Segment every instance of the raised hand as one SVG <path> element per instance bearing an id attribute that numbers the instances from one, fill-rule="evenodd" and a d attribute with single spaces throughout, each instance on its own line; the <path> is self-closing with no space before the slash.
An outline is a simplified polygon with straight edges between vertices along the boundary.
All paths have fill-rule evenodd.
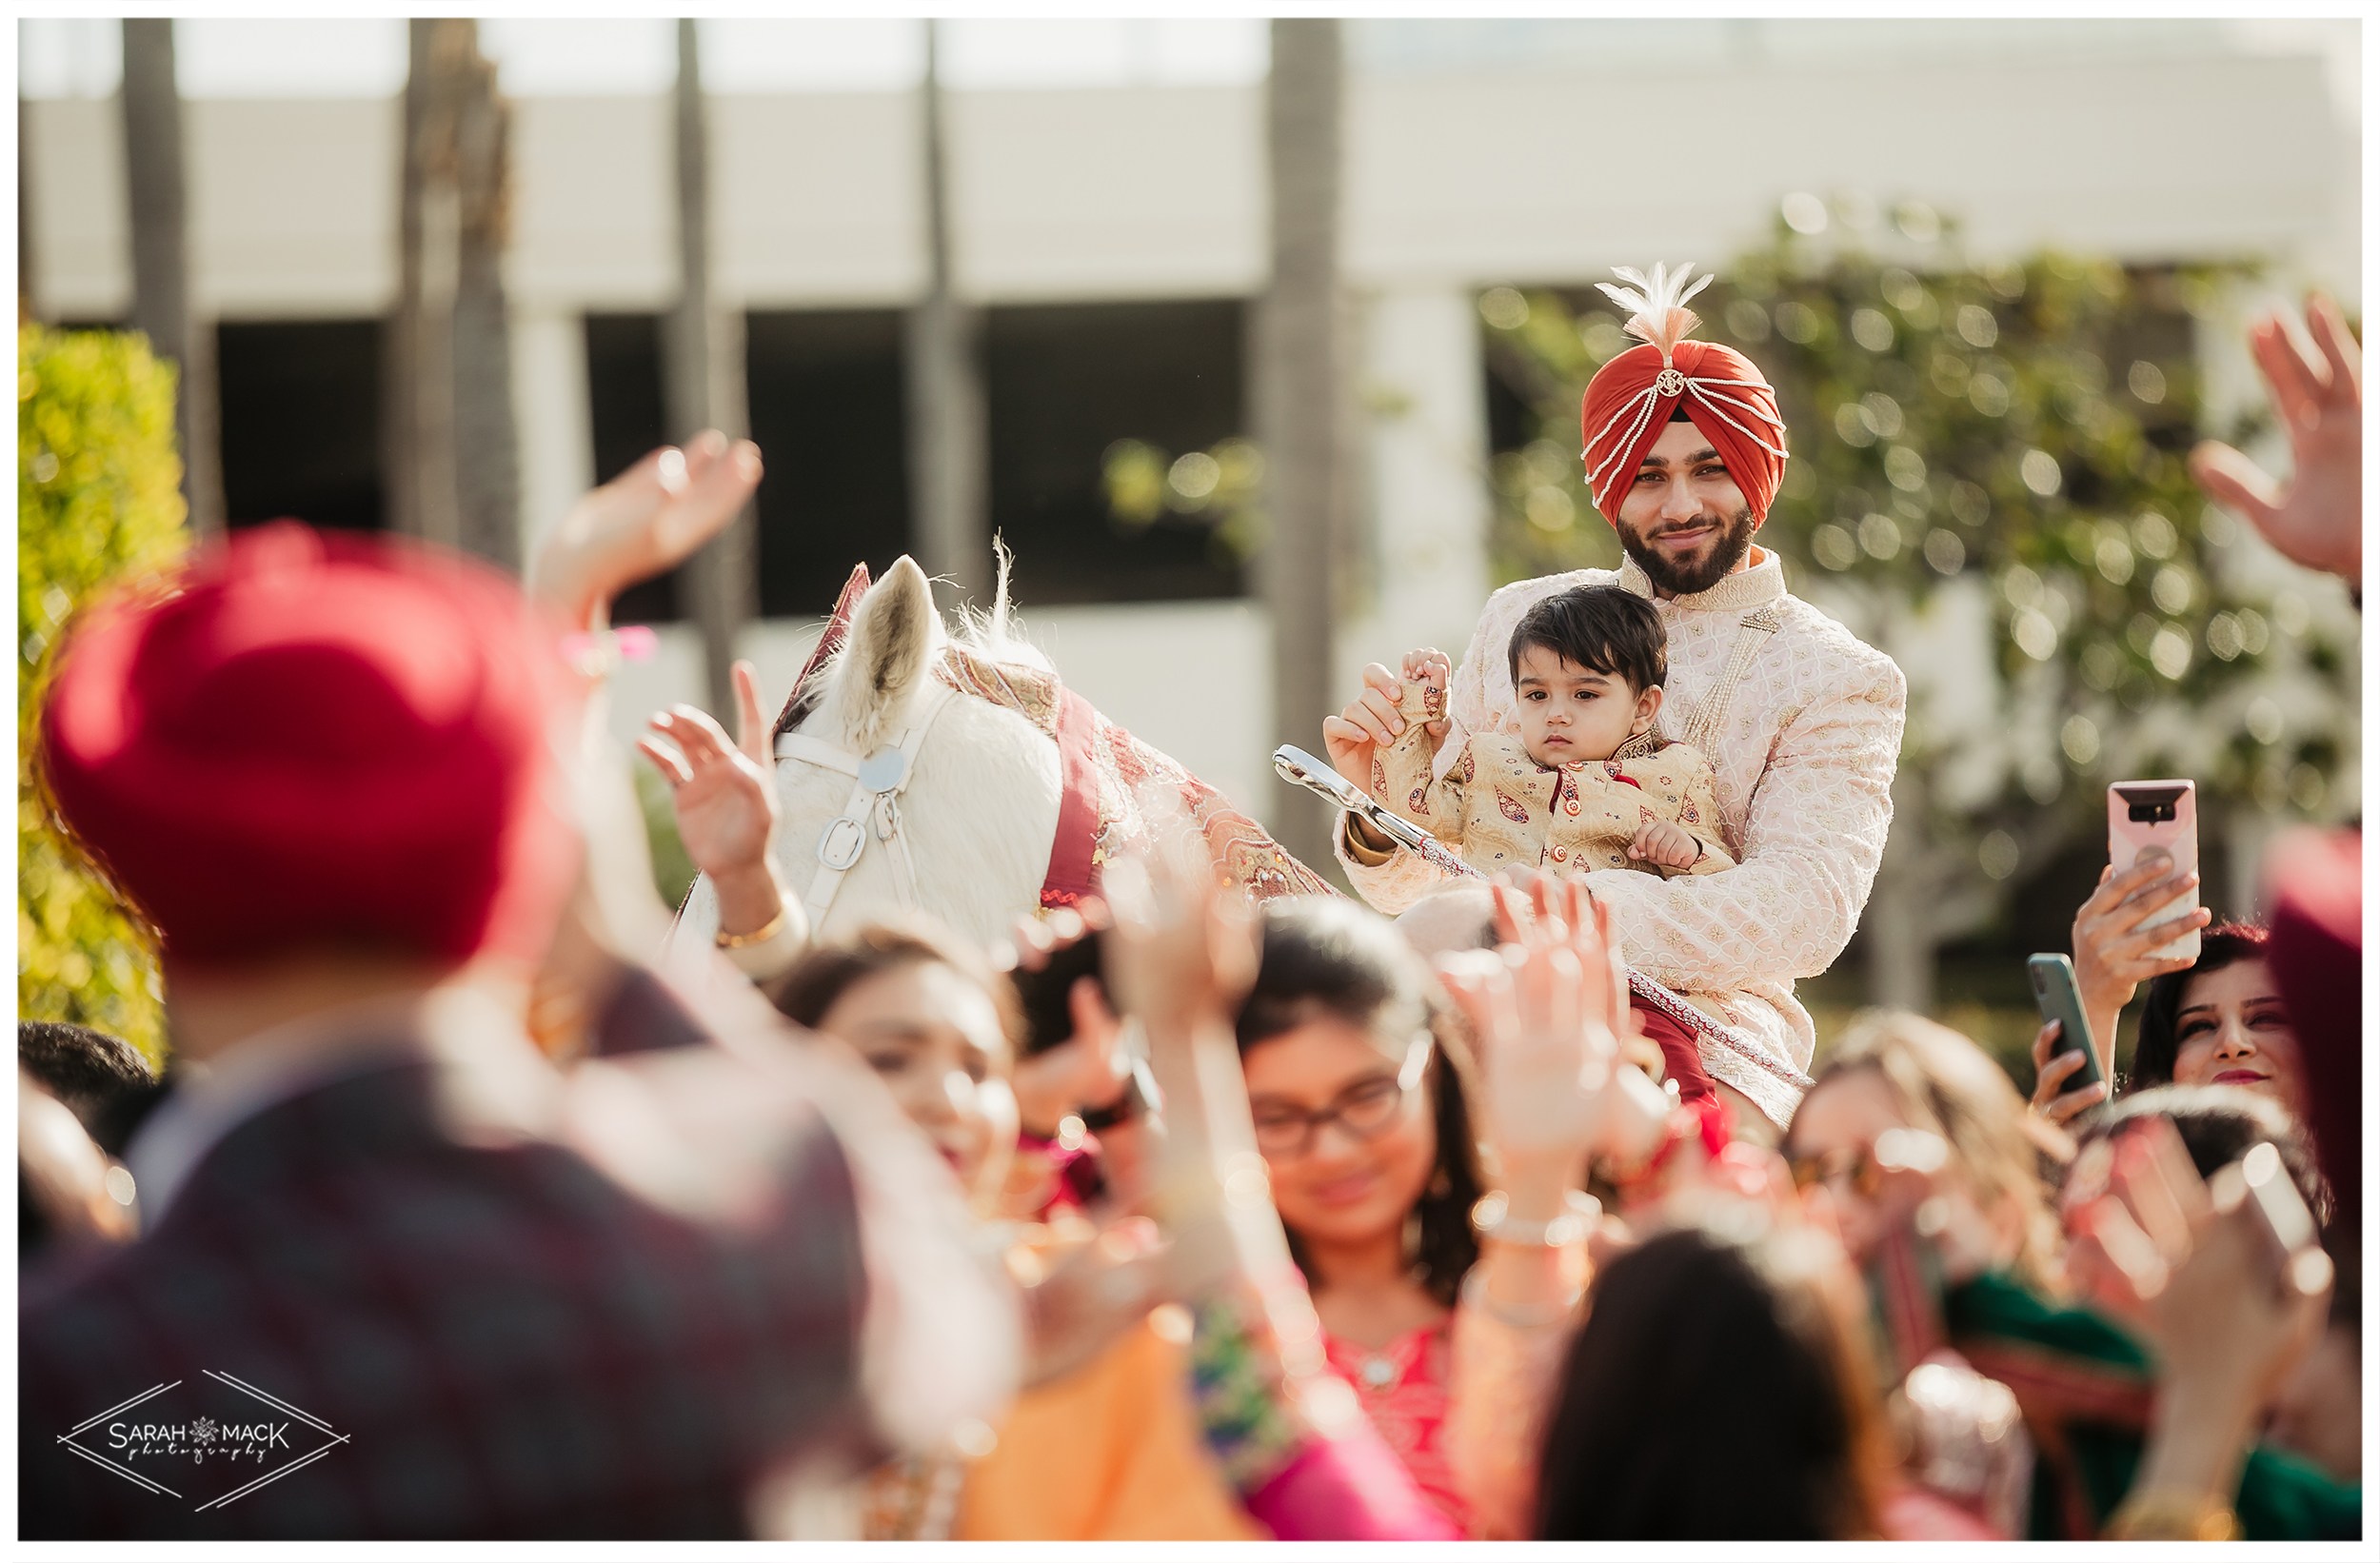
<path id="1" fill-rule="evenodd" d="M 2092 1185 L 2071 1202 L 2070 1271 L 2095 1305 L 2128 1321 L 2152 1344 L 2160 1368 L 2158 1402 L 2132 1492 L 2134 1498 L 2190 1499 L 2220 1508 L 2230 1505 L 2247 1450 L 2275 1389 L 2321 1334 L 2332 1279 L 2330 1259 L 2316 1247 L 2284 1255 L 2247 1190 L 2251 1158 L 2201 1181 L 2170 1121 L 2152 1118 L 2128 1130 L 2106 1151 L 2075 1170 Z M 2268 1174 L 2285 1177 L 2268 1150 Z M 2131 1533 L 2119 1514 L 2115 1533 Z"/>
<path id="2" fill-rule="evenodd" d="M 1153 841 L 1109 864 L 1105 881 L 1107 904 L 1115 924 L 1105 942 L 1108 984 L 1123 1014 L 1150 1028 L 1180 1028 L 1218 1019 L 1228 1027 L 1255 978 L 1259 945 L 1254 913 L 1243 896 L 1220 888 L 1207 853 L 1194 827 L 1162 812 L 1161 806 L 1153 814 Z M 1144 791 L 1144 806 L 1164 801 Z"/>
<path id="3" fill-rule="evenodd" d="M 1167 1280 L 1177 1296 L 1194 1296 L 1246 1281 L 1269 1292 L 1297 1275 L 1269 1192 L 1234 1039 L 1236 1012 L 1255 979 L 1260 949 L 1258 920 L 1242 895 L 1220 885 L 1201 838 L 1181 814 L 1179 800 L 1146 788 L 1140 801 L 1153 831 L 1149 841 L 1109 863 L 1103 888 L 1114 925 L 1103 940 L 1108 988 L 1125 1019 L 1144 1030 L 1149 1064 L 1163 1101 L 1150 1203 L 1172 1243 L 1165 1256 Z"/>
<path id="4" fill-rule="evenodd" d="M 1099 979 L 1087 975 L 1076 978 L 1066 992 L 1071 1031 L 1066 1039 L 1017 1062 L 1013 1082 L 1025 1129 L 1048 1137 L 1068 1115 L 1113 1106 L 1122 1096 L 1129 1078 L 1121 1046 L 1122 1027 Z M 1017 968 L 1022 971 L 1044 971 L 1056 952 L 1078 944 L 1105 928 L 1110 920 L 1103 902 L 1091 898 L 1079 909 L 1061 907 L 1044 919 L 1020 918 L 1011 939 Z"/>
<path id="5" fill-rule="evenodd" d="M 2243 453 L 2218 442 L 2204 442 L 2192 452 L 2190 470 L 2210 497 L 2247 519 L 2283 555 L 2307 567 L 2323 570 L 2359 584 L 2362 524 L 2360 380 L 2360 348 L 2336 304 L 2324 295 L 2311 298 L 2305 321 L 2316 351 L 2311 356 L 2301 350 L 2278 316 L 2269 316 L 2252 326 L 2249 342 L 2291 442 L 2293 471 L 2287 483 L 2272 478 Z"/>
<path id="6" fill-rule="evenodd" d="M 1550 1194 L 1557 1202 L 1592 1155 L 1609 1151 L 1629 1159 L 1659 1138 L 1668 1100 L 1621 1053 L 1631 1031 L 1624 964 L 1609 931 L 1608 913 L 1577 881 L 1540 880 L 1525 893 L 1499 882 L 1496 887 L 1501 952 L 1462 954 L 1443 960 L 1440 972 L 1478 1040 L 1484 1081 L 1483 1126 L 1510 1185 L 1552 1179 Z"/>
<path id="7" fill-rule="evenodd" d="M 762 715 L 755 672 L 750 663 L 739 661 L 732 670 L 738 702 L 737 737 L 733 743 L 710 716 L 687 704 L 656 714 L 637 745 L 668 783 L 681 839 L 696 867 L 710 878 L 720 899 L 722 930 L 730 935 L 755 932 L 775 919 L 790 900 L 770 851 L 781 807 L 767 758 L 767 726 Z"/>
<path id="8" fill-rule="evenodd" d="M 1339 775 L 1360 788 L 1374 787 L 1373 763 L 1376 748 L 1401 736 L 1407 726 L 1398 708 L 1402 694 L 1399 674 L 1376 662 L 1363 668 L 1363 689 L 1336 716 L 1324 718 L 1323 737 L 1329 761 Z"/>
<path id="9" fill-rule="evenodd" d="M 2188 969 L 2192 960 L 2154 954 L 2185 932 L 2208 925 L 2212 912 L 2202 906 L 2181 918 L 2153 927 L 2144 926 L 2152 917 L 2200 882 L 2197 874 L 2174 874 L 2172 860 L 2161 851 L 2148 853 L 2122 876 L 2104 868 L 2096 890 L 2077 911 L 2072 929 L 2073 960 L 2085 1016 L 2091 1026 L 2103 1076 L 2110 1068 L 2119 1013 L 2132 999 L 2140 983 L 2157 976 Z"/>
<path id="10" fill-rule="evenodd" d="M 705 430 L 680 447 L 656 449 L 615 479 L 585 493 L 541 544 L 527 573 L 530 594 L 560 614 L 572 628 L 602 628 L 608 621 L 609 603 L 627 586 L 674 567 L 726 526 L 748 502 L 762 475 L 761 452 L 749 440 L 731 443 L 717 430 Z"/>

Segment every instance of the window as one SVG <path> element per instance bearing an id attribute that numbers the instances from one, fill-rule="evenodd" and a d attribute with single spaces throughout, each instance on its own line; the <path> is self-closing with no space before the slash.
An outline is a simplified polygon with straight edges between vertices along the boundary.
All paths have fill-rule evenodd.
<path id="1" fill-rule="evenodd" d="M 221 459 L 228 523 L 234 527 L 289 516 L 324 527 L 375 531 L 387 525 L 383 480 L 381 411 L 384 324 L 376 319 L 333 321 L 220 323 L 217 341 Z"/>
<path id="2" fill-rule="evenodd" d="M 653 314 L 588 314 L 585 320 L 591 445 L 598 483 L 608 482 L 664 442 L 660 317 Z M 633 585 L 613 603 L 613 621 L 620 623 L 673 622 L 683 618 L 675 571 Z"/>
<path id="3" fill-rule="evenodd" d="M 987 310 L 982 336 L 991 472 L 991 521 L 1016 555 L 1015 592 L 1027 605 L 1236 597 L 1246 591 L 1243 568 L 1204 519 L 1166 514 L 1140 527 L 1112 516 L 1102 484 L 1102 456 L 1117 440 L 1139 439 L 1176 456 L 1248 431 L 1244 408 L 1244 305 L 1236 300 L 1000 307 Z"/>
<path id="4" fill-rule="evenodd" d="M 854 565 L 863 561 L 878 579 L 898 557 L 914 548 L 903 393 L 902 311 L 754 312 L 746 321 L 747 404 L 753 436 L 764 455 L 765 470 L 757 497 L 760 613 L 767 617 L 823 617 Z"/>
<path id="5" fill-rule="evenodd" d="M 991 523 L 1017 554 L 1016 594 L 1030 604 L 1238 597 L 1244 591 L 1243 570 L 1207 519 L 1167 514 L 1141 527 L 1115 519 L 1105 498 L 1101 460 L 1115 441 L 1137 438 L 1178 455 L 1243 432 L 1243 307 L 1238 300 L 992 308 L 982 321 L 981 351 L 987 406 Z M 865 562 L 876 575 L 918 544 L 909 470 L 904 310 L 759 311 L 746 319 L 746 396 L 751 429 L 767 464 L 757 498 L 760 613 L 769 618 L 825 614 L 853 564 Z M 653 314 L 592 314 L 585 318 L 592 442 L 599 479 L 613 477 L 664 440 L 661 319 Z M 634 587 L 615 609 L 622 623 L 684 618 L 674 576 Z"/>

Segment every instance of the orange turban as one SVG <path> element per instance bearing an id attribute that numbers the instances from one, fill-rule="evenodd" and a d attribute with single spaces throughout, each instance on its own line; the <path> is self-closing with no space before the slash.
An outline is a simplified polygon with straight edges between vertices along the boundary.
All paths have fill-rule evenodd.
<path id="1" fill-rule="evenodd" d="M 1616 272 L 1635 288 L 1601 285 L 1605 292 L 1632 311 L 1626 329 L 1645 340 L 1606 363 L 1590 383 L 1582 402 L 1582 430 L 1588 486 L 1599 512 L 1616 521 L 1620 500 L 1637 468 L 1680 405 L 1716 451 L 1745 496 L 1755 520 L 1764 520 L 1776 492 L 1786 461 L 1785 433 L 1774 390 L 1755 365 L 1732 347 L 1687 338 L 1700 320 L 1684 303 L 1712 280 L 1707 275 L 1688 287 L 1689 264 L 1673 274 L 1657 265 L 1650 281 L 1630 267 Z"/>

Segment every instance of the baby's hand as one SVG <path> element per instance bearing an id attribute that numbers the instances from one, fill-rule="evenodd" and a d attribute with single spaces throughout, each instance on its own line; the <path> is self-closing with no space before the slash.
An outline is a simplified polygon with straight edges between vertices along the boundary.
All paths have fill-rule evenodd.
<path id="1" fill-rule="evenodd" d="M 1406 653 L 1399 670 L 1404 681 L 1424 684 L 1426 691 L 1425 703 L 1431 719 L 1428 724 L 1429 737 L 1435 742 L 1443 739 L 1446 729 L 1445 700 L 1452 670 L 1451 659 L 1434 647 L 1421 647 Z"/>
<path id="2" fill-rule="evenodd" d="M 1646 820 L 1628 847 L 1628 855 L 1633 859 L 1650 861 L 1661 867 L 1673 869 L 1689 869 L 1701 858 L 1702 846 L 1682 826 L 1667 821 Z"/>

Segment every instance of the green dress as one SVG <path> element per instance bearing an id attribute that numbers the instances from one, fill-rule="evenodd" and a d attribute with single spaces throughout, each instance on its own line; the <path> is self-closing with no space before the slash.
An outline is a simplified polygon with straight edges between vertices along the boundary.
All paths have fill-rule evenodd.
<path id="1" fill-rule="evenodd" d="M 2029 1533 L 2033 1540 L 2097 1537 L 2129 1491 L 2141 1454 L 2154 1387 L 2153 1364 L 2142 1346 L 2105 1318 L 2084 1310 L 2054 1306 L 2006 1275 L 1990 1275 L 1951 1288 L 1943 1296 L 1941 1321 L 1950 1342 L 1977 1371 L 2007 1385 L 2015 1394 L 2037 1453 Z M 2361 1486 L 2337 1482 L 2301 1459 L 2259 1445 L 2249 1454 L 2233 1506 L 2247 1540 L 2360 1539 Z"/>

